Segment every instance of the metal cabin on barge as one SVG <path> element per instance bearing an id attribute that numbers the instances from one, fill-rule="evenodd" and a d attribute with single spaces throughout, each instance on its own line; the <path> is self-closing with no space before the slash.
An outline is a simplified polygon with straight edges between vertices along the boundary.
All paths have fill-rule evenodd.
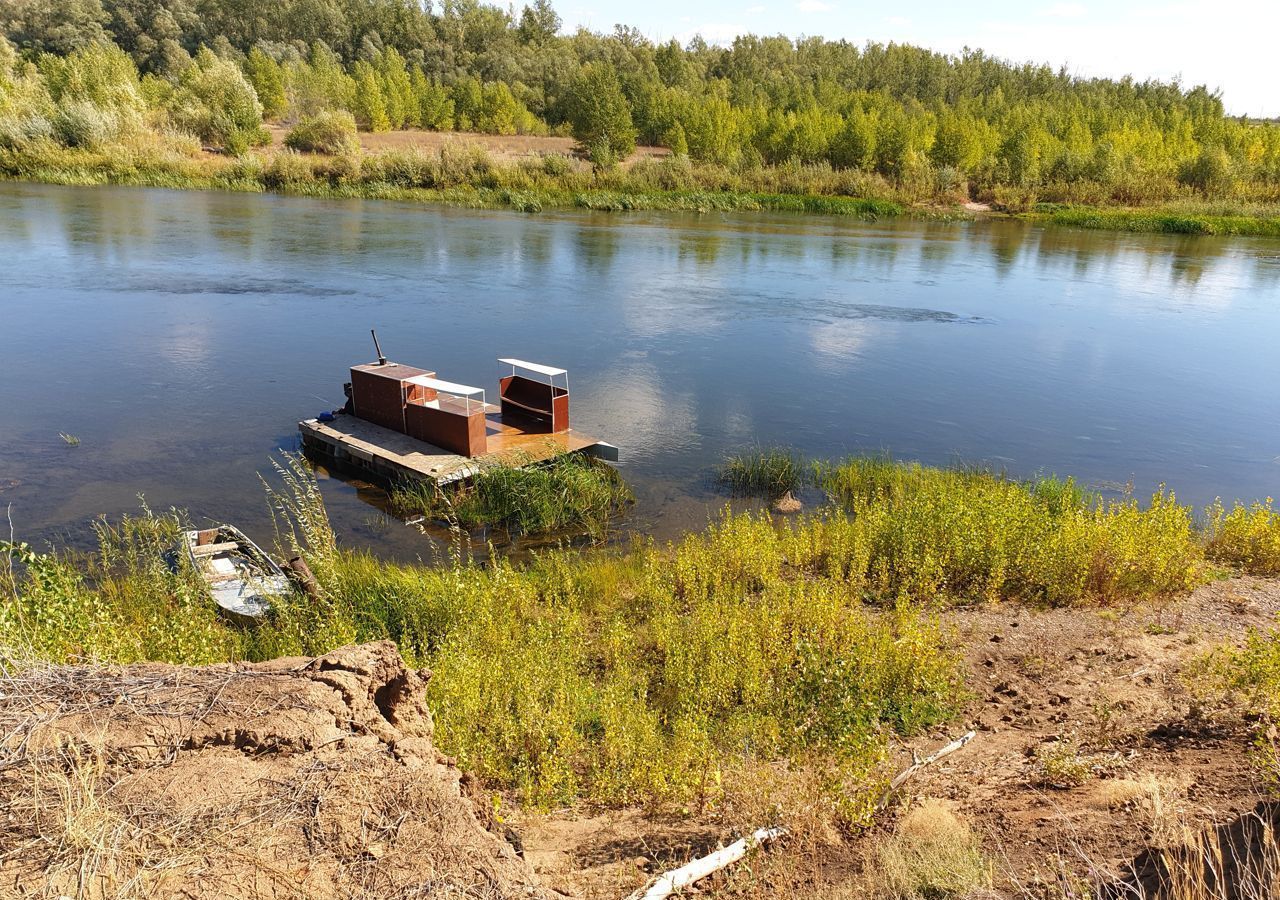
<path id="1" fill-rule="evenodd" d="M 499 360 L 506 373 L 499 380 L 499 405 L 487 402 L 485 389 L 439 379 L 434 371 L 388 361 L 380 352 L 377 362 L 351 366 L 348 401 L 343 410 L 299 422 L 303 451 L 324 462 L 351 468 L 373 481 L 392 484 L 408 480 L 426 480 L 440 485 L 465 480 L 490 465 L 534 465 L 564 454 L 583 453 L 612 461 L 619 459 L 617 447 L 569 427 L 569 373 L 564 369 L 507 357 Z"/>

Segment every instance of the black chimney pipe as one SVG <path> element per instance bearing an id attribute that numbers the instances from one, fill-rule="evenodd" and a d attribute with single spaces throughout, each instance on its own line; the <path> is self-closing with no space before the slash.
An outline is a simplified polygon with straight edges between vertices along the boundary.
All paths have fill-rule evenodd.
<path id="1" fill-rule="evenodd" d="M 377 355 L 377 362 L 379 366 L 387 365 L 387 359 L 382 353 L 378 340 L 375 329 L 371 329 L 371 333 L 374 342 Z"/>

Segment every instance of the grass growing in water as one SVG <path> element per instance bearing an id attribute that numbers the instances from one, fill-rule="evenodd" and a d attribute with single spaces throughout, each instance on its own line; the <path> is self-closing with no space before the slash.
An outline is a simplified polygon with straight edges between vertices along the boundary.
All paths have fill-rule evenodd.
<path id="1" fill-rule="evenodd" d="M 1273 209 L 1262 215 L 1255 211 L 1243 214 L 1216 214 L 1211 212 L 1152 209 L 1111 209 L 1087 207 L 1070 207 L 1049 213 L 1045 221 L 1055 224 L 1088 229 L 1190 235 L 1226 235 L 1280 237 L 1280 220 Z"/>
<path id="2" fill-rule="evenodd" d="M 611 522 L 634 500 L 632 493 L 615 469 L 605 463 L 582 455 L 567 455 L 536 465 L 500 465 L 486 469 L 462 486 L 442 489 L 426 484 L 405 484 L 392 492 L 392 503 L 402 510 L 447 519 L 467 528 L 501 526 L 515 532 L 537 535 L 564 532 L 586 533 L 598 539 L 606 534 Z"/>
<path id="3" fill-rule="evenodd" d="M 809 480 L 807 465 L 802 455 L 793 450 L 781 448 L 771 448 L 730 456 L 720 468 L 719 481 L 728 486 L 735 494 L 743 496 L 760 496 L 770 499 L 776 499 L 805 485 Z"/>

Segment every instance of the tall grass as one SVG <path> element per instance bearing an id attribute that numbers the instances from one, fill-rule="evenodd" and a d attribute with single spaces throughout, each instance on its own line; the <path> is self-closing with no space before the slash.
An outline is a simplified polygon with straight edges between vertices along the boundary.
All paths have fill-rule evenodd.
<path id="1" fill-rule="evenodd" d="M 1201 576 L 1203 554 L 1189 508 L 1178 504 L 1173 494 L 1160 490 L 1144 508 L 1131 498 L 1104 502 L 1079 489 L 1072 480 L 1048 479 L 1021 483 L 984 470 L 937 469 L 880 458 L 856 458 L 818 467 L 818 482 L 849 516 L 830 520 L 826 528 L 844 535 L 827 543 L 848 548 L 844 554 L 828 554 L 828 562 L 861 574 L 872 591 L 885 596 L 939 597 L 963 601 L 1014 599 L 1058 605 L 1082 602 L 1118 602 L 1171 594 L 1192 588 Z"/>
<path id="2" fill-rule="evenodd" d="M 871 613 L 839 579 L 795 576 L 787 561 L 788 537 L 765 518 L 737 517 L 668 548 L 640 547 L 620 556 L 551 552 L 520 568 L 498 561 L 484 568 L 459 559 L 446 568 L 392 565 L 363 554 L 328 550 L 329 525 L 316 514 L 314 483 L 289 475 L 275 489 L 273 505 L 293 521 L 280 529 L 288 545 L 302 547 L 323 585 L 321 602 L 282 597 L 269 620 L 251 630 L 222 625 L 192 573 L 172 572 L 158 560 L 177 532 L 176 519 L 148 515 L 102 532 L 102 544 L 92 559 L 44 559 L 29 565 L 1 603 L 7 633 L 46 659 L 161 659 L 188 662 L 322 652 L 342 643 L 392 637 L 410 660 L 433 670 L 430 692 L 439 745 L 495 784 L 506 786 L 537 807 L 584 799 L 599 803 L 716 804 L 726 791 L 723 774 L 735 761 L 821 758 L 830 772 L 831 803 L 849 821 L 863 821 L 879 794 L 878 766 L 890 735 L 911 733 L 948 718 L 958 699 L 958 663 L 935 620 L 912 606 Z"/>
<path id="3" fill-rule="evenodd" d="M 98 549 L 92 554 L 41 554 L 24 547 L 8 548 L 11 562 L 16 562 L 13 578 L 0 580 L 0 632 L 5 642 L 46 660 L 58 662 L 85 658 L 125 662 L 157 660 L 198 664 L 231 659 L 238 650 L 235 634 L 218 620 L 203 581 L 188 567 L 172 568 L 167 559 L 177 544 L 180 525 L 176 514 L 156 515 L 144 510 L 143 515 L 124 517 L 116 526 L 100 521 L 96 526 Z"/>
<path id="4" fill-rule="evenodd" d="M 568 454 L 539 464 L 529 460 L 489 467 L 459 486 L 441 488 L 421 483 L 404 484 L 392 491 L 392 502 L 399 510 L 442 518 L 468 528 L 500 526 L 519 533 L 537 535 L 560 533 L 586 534 L 598 539 L 604 536 L 615 519 L 635 498 L 615 468 L 589 457 Z"/>
<path id="5" fill-rule="evenodd" d="M 784 448 L 769 448 L 730 456 L 721 467 L 718 474 L 719 481 L 729 487 L 735 494 L 745 496 L 760 496 L 770 499 L 776 499 L 805 485 L 810 480 L 807 462 L 799 452 Z"/>

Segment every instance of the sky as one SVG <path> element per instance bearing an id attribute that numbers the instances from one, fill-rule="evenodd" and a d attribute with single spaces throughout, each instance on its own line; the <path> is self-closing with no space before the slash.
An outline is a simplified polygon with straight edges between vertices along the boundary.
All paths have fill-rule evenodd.
<path id="1" fill-rule="evenodd" d="M 967 46 L 1018 62 L 1045 62 L 1078 75 L 1170 79 L 1178 77 L 1186 87 L 1202 84 L 1221 91 L 1229 113 L 1280 117 L 1280 84 L 1273 58 L 1280 48 L 1280 0 L 1182 0 L 1173 3 L 1150 0 L 996 0 L 891 2 L 862 0 L 701 0 L 649 0 L 640 4 L 618 0 L 561 0 L 556 6 L 568 31 L 580 26 L 610 32 L 617 23 L 633 25 L 654 40 L 678 39 L 682 44 L 697 33 L 712 43 L 727 43 L 742 33 L 821 36 L 830 39 L 907 43 L 953 54 Z"/>

